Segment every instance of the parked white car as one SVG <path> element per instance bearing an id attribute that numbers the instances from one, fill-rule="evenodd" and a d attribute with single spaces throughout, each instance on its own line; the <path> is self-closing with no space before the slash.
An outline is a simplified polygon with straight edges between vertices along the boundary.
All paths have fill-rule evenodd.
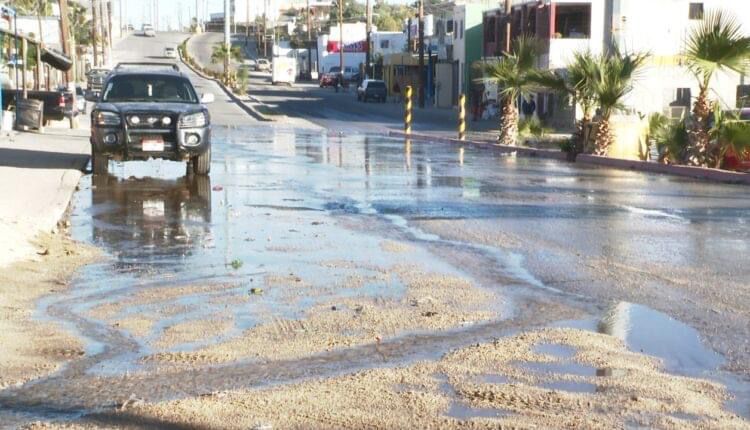
<path id="1" fill-rule="evenodd" d="M 256 69 L 259 71 L 271 72 L 271 63 L 266 59 L 258 59 Z"/>
<path id="2" fill-rule="evenodd" d="M 177 50 L 173 47 L 166 47 L 164 50 L 164 57 L 169 58 L 175 59 L 178 58 L 177 54 Z"/>

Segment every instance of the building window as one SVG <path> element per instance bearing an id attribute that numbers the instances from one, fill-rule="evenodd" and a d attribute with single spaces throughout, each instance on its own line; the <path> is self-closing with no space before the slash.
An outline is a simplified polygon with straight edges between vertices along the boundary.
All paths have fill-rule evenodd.
<path id="1" fill-rule="evenodd" d="M 454 22 L 451 18 L 451 20 L 447 20 L 446 25 L 446 34 L 449 34 L 453 32 L 454 30 Z"/>
<path id="2" fill-rule="evenodd" d="M 689 20 L 702 20 L 704 13 L 704 7 L 703 3 L 689 3 Z"/>
<path id="3" fill-rule="evenodd" d="M 380 48 L 383 49 L 389 49 L 389 40 L 381 40 L 380 43 Z"/>
<path id="4" fill-rule="evenodd" d="M 555 38 L 576 38 L 581 39 L 590 38 L 591 34 L 591 4 L 557 4 L 555 19 Z"/>
<path id="5" fill-rule="evenodd" d="M 463 39 L 464 35 L 464 22 L 465 21 L 461 20 L 459 22 L 459 30 L 460 34 L 459 38 L 462 39 Z"/>
<path id="6" fill-rule="evenodd" d="M 673 106 L 682 106 L 690 108 L 691 104 L 691 88 L 676 88 L 676 94 L 675 99 L 673 103 L 670 104 Z"/>

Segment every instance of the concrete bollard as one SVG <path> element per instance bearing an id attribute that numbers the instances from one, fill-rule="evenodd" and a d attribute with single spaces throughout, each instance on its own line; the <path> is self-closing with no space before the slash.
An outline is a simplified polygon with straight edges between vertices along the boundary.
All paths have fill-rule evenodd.
<path id="1" fill-rule="evenodd" d="M 405 99 L 404 122 L 404 130 L 407 135 L 411 134 L 412 112 L 412 87 L 408 85 L 405 89 Z"/>
<path id="2" fill-rule="evenodd" d="M 465 94 L 461 93 L 459 97 L 459 103 L 458 126 L 458 140 L 462 141 L 466 141 L 466 98 Z"/>

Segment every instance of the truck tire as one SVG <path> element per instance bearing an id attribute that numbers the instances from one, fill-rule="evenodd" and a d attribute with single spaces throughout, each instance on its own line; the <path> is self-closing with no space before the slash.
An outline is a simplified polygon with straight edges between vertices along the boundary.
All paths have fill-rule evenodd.
<path id="1" fill-rule="evenodd" d="M 92 150 L 92 169 L 94 175 L 108 175 L 108 170 L 109 160 L 107 155 L 97 153 Z"/>
<path id="2" fill-rule="evenodd" d="M 193 172 L 198 175 L 206 175 L 210 173 L 211 155 L 211 150 L 209 147 L 204 153 L 192 158 L 190 162 L 192 164 Z"/>

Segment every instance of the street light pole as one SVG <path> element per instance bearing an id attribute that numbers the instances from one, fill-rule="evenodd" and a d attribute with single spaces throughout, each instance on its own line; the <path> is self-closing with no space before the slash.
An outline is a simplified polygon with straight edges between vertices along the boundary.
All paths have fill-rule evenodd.
<path id="1" fill-rule="evenodd" d="M 338 16 L 339 26 L 339 48 L 340 72 L 342 79 L 344 72 L 345 68 L 344 63 L 344 49 L 345 49 L 343 37 L 343 14 L 344 0 L 339 0 Z"/>
<path id="2" fill-rule="evenodd" d="M 226 55 L 224 59 L 224 74 L 225 78 L 228 77 L 229 71 L 229 60 L 231 47 L 230 44 L 231 43 L 230 36 L 230 7 L 229 0 L 224 0 L 224 41 L 225 53 Z"/>
<path id="3" fill-rule="evenodd" d="M 371 42 L 372 20 L 372 8 L 371 1 L 367 0 L 366 3 L 366 57 L 365 72 L 365 76 L 369 78 L 371 77 L 370 67 L 372 59 L 371 54 Z"/>
<path id="4" fill-rule="evenodd" d="M 425 107 L 425 81 L 424 36 L 424 0 L 419 0 L 419 19 L 418 23 L 419 29 L 418 28 L 419 46 L 419 87 L 418 101 L 420 109 Z"/>

